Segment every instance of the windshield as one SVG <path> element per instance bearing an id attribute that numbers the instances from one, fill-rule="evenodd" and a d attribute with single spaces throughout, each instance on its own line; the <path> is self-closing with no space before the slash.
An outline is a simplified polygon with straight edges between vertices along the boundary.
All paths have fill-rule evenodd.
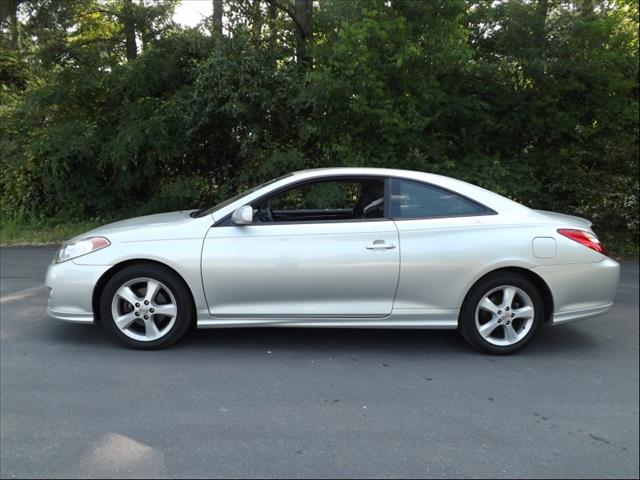
<path id="1" fill-rule="evenodd" d="M 197 218 L 206 216 L 234 202 L 242 197 L 250 194 L 262 188 L 267 186 L 280 180 L 288 177 L 292 175 L 290 172 L 289 174 L 273 179 L 252 188 L 244 191 L 212 207 L 208 208 L 203 208 L 191 213 L 191 217 Z"/>

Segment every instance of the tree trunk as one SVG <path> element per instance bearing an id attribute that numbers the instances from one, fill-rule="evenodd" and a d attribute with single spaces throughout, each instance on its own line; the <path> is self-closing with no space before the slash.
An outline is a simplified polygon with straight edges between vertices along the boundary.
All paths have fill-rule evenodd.
<path id="1" fill-rule="evenodd" d="M 297 47 L 297 54 L 298 62 L 305 67 L 309 64 L 310 60 L 307 53 L 307 43 L 311 40 L 313 33 L 312 27 L 313 13 L 313 0 L 296 0 L 293 5 L 287 0 L 266 0 L 270 7 L 282 9 L 294 21 L 296 29 Z"/>
<path id="2" fill-rule="evenodd" d="M 146 47 L 150 42 L 150 33 L 149 29 L 146 24 L 137 24 L 140 40 L 140 48 L 143 53 Z M 145 12 L 145 5 L 144 0 L 139 0 L 139 6 L 140 12 Z"/>
<path id="3" fill-rule="evenodd" d="M 541 41 L 546 41 L 546 22 L 548 14 L 549 4 L 548 0 L 538 0 L 536 7 L 536 12 L 537 16 L 536 23 L 536 40 Z"/>
<path id="4" fill-rule="evenodd" d="M 213 5 L 212 26 L 212 35 L 216 36 L 219 38 L 221 38 L 223 34 L 223 24 L 222 20 L 223 16 L 223 7 L 222 0 L 212 0 Z"/>
<path id="5" fill-rule="evenodd" d="M 132 0 L 124 0 L 123 11 L 123 17 L 126 52 L 126 57 L 129 62 L 137 58 L 137 47 L 136 40 L 135 19 L 133 13 L 133 9 Z"/>
<path id="6" fill-rule="evenodd" d="M 253 0 L 251 7 L 251 21 L 253 25 L 254 30 L 257 34 L 258 41 L 261 42 L 261 34 L 264 21 L 261 8 L 261 0 Z"/>
<path id="7" fill-rule="evenodd" d="M 8 18 L 8 22 L 10 31 L 10 49 L 15 50 L 19 48 L 18 25 L 17 15 L 18 5 L 18 0 L 6 0 L 4 6 L 7 10 L 2 12 L 4 17 L 5 13 Z"/>
<path id="8" fill-rule="evenodd" d="M 268 15 L 269 37 L 269 41 L 271 49 L 275 48 L 275 45 L 277 33 L 276 28 L 277 12 L 277 8 L 273 3 L 268 3 Z"/>
<path id="9" fill-rule="evenodd" d="M 547 19 L 549 11 L 549 0 L 537 0 L 534 24 L 534 42 L 536 46 L 537 58 L 530 59 L 531 64 L 529 73 L 533 78 L 535 82 L 541 82 L 545 74 L 545 65 L 547 53 Z"/>
<path id="10" fill-rule="evenodd" d="M 297 56 L 300 63 L 303 65 L 307 66 L 310 61 L 307 50 L 307 43 L 311 40 L 312 36 L 313 3 L 313 0 L 295 0 L 295 12 L 297 28 L 298 48 Z"/>

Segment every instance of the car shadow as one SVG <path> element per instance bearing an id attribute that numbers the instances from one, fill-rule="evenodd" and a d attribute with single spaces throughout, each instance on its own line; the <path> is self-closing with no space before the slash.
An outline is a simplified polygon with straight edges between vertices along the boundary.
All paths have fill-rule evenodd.
<path id="1" fill-rule="evenodd" d="M 345 329 L 333 328 L 295 328 L 261 327 L 263 328 L 211 329 L 192 331 L 181 343 L 186 348 L 199 349 L 212 347 L 237 350 L 263 350 L 267 348 L 280 351 L 287 350 L 295 351 L 300 350 L 342 353 L 355 352 L 375 352 L 384 351 L 408 354 L 429 351 L 471 351 L 463 339 L 454 331 Z"/>
<path id="2" fill-rule="evenodd" d="M 409 329 L 395 330 L 319 328 L 265 328 L 210 329 L 191 331 L 176 347 L 195 350 L 209 348 L 240 350 L 257 350 L 272 349 L 294 351 L 305 350 L 341 353 L 360 352 L 364 353 L 382 352 L 406 355 L 435 354 L 479 354 L 462 337 L 457 331 L 447 330 L 431 330 Z M 528 355 L 568 354 L 591 350 L 598 347 L 598 340 L 585 331 L 567 326 L 552 328 L 545 325 L 528 346 L 520 353 Z"/>
<path id="3" fill-rule="evenodd" d="M 316 328 L 299 328 L 247 327 L 234 328 L 191 330 L 170 350 L 195 352 L 203 350 L 261 352 L 268 350 L 296 353 L 305 352 L 321 352 L 325 354 L 370 353 L 382 352 L 407 356 L 451 354 L 474 355 L 478 354 L 461 336 L 457 331 L 445 330 L 404 330 Z M 544 326 L 531 343 L 519 355 L 542 355 L 573 354 L 597 348 L 600 341 L 586 331 L 566 324 L 560 327 Z M 48 326 L 38 331 L 38 335 L 46 336 L 49 342 L 56 342 L 69 345 L 113 349 L 125 348 L 110 338 L 100 325 L 89 326 L 50 322 Z"/>

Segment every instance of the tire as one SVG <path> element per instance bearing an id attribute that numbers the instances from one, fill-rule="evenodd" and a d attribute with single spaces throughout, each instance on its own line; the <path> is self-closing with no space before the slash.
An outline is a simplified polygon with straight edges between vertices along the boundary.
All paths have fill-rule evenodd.
<path id="1" fill-rule="evenodd" d="M 481 352 L 498 355 L 511 354 L 521 349 L 533 339 L 544 317 L 544 302 L 540 293 L 533 283 L 523 276 L 512 272 L 496 272 L 481 279 L 470 289 L 462 305 L 459 320 L 459 329 L 464 338 L 474 347 Z"/>
<path id="2" fill-rule="evenodd" d="M 174 272 L 160 265 L 149 263 L 141 263 L 129 266 L 118 272 L 106 283 L 100 298 L 100 312 L 103 326 L 109 334 L 129 347 L 148 350 L 165 348 L 173 344 L 183 336 L 193 322 L 194 312 L 192 297 L 184 281 Z M 118 323 L 115 318 L 121 319 Z"/>

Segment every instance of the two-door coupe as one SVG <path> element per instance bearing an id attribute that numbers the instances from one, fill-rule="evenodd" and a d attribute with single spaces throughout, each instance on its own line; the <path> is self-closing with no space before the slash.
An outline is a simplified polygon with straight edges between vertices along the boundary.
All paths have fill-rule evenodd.
<path id="1" fill-rule="evenodd" d="M 262 185 L 208 209 L 151 215 L 113 223 L 74 238 L 61 247 L 47 271 L 46 284 L 50 291 L 48 314 L 57 319 L 80 323 L 101 323 L 110 334 L 130 346 L 144 349 L 166 347 L 178 340 L 194 322 L 198 328 L 257 326 L 456 329 L 476 348 L 495 354 L 511 353 L 528 343 L 543 323 L 555 324 L 602 315 L 611 308 L 619 276 L 619 265 L 607 255 L 586 219 L 531 209 L 485 189 L 448 177 L 412 171 L 365 168 L 331 168 L 295 172 Z"/>

